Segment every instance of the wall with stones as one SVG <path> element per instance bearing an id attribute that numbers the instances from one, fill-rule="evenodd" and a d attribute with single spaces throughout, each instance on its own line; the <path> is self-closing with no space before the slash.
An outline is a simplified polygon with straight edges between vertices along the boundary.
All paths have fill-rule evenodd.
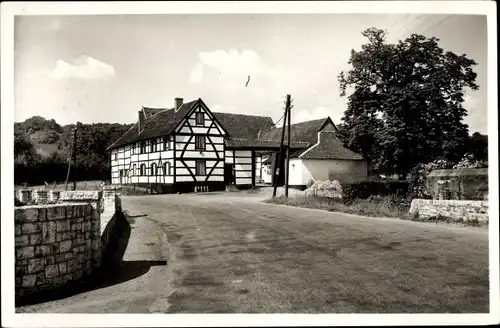
<path id="1" fill-rule="evenodd" d="M 451 169 L 433 170 L 426 178 L 426 187 L 433 199 L 452 200 L 488 200 L 488 168 L 482 168 L 475 169 L 469 168 L 463 168 L 461 169 Z"/>
<path id="2" fill-rule="evenodd" d="M 422 218 L 428 218 L 441 216 L 453 219 L 457 221 L 476 221 L 480 223 L 486 223 L 489 221 L 488 208 L 488 201 L 462 200 L 437 200 L 413 199 L 410 208 L 410 214 L 417 214 Z"/>
<path id="3" fill-rule="evenodd" d="M 101 256 L 100 225 L 100 217 L 93 214 L 93 207 L 88 203 L 67 203 L 61 204 L 24 206 L 15 208 L 15 284 L 16 298 L 61 286 L 71 281 L 77 280 L 89 274 L 96 268 L 100 266 Z"/>

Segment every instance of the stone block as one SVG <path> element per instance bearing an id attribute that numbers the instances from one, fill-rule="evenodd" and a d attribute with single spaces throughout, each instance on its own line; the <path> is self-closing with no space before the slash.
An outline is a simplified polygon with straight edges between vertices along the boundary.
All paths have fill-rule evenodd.
<path id="1" fill-rule="evenodd" d="M 67 205 L 66 208 L 66 218 L 67 218 L 71 219 L 75 217 L 76 213 L 76 206 L 72 205 Z"/>
<path id="2" fill-rule="evenodd" d="M 39 221 L 43 222 L 47 220 L 47 208 L 43 207 L 41 207 L 40 209 L 39 207 L 38 213 L 38 217 Z"/>
<path id="3" fill-rule="evenodd" d="M 26 259 L 33 258 L 34 256 L 34 246 L 23 246 L 25 247 L 16 248 L 16 259 Z"/>
<path id="4" fill-rule="evenodd" d="M 50 220 L 56 220 L 65 219 L 66 217 L 66 206 L 60 205 L 56 205 L 58 206 L 51 206 L 47 208 L 47 219 Z"/>
<path id="5" fill-rule="evenodd" d="M 44 270 L 45 266 L 45 259 L 43 258 L 36 258 L 28 261 L 28 272 L 29 274 L 34 273 L 36 273 Z"/>
<path id="6" fill-rule="evenodd" d="M 22 278 L 22 287 L 29 288 L 34 287 L 36 282 L 36 275 L 32 274 L 31 275 L 27 275 L 23 277 Z"/>
<path id="7" fill-rule="evenodd" d="M 15 246 L 28 246 L 29 244 L 29 235 L 24 235 L 22 236 L 16 236 L 15 239 Z"/>
<path id="8" fill-rule="evenodd" d="M 52 278 L 59 275 L 59 272 L 58 265 L 54 265 L 49 265 L 45 267 L 45 274 L 47 278 Z"/>
<path id="9" fill-rule="evenodd" d="M 21 260 L 16 260 L 16 265 L 26 265 L 27 267 L 28 261 L 27 259 L 26 259 L 19 259 Z"/>
<path id="10" fill-rule="evenodd" d="M 33 197 L 35 201 L 36 204 L 46 204 L 48 199 L 48 195 L 47 190 L 34 190 L 33 193 Z"/>
<path id="11" fill-rule="evenodd" d="M 64 277 L 62 276 L 58 276 L 53 278 L 53 283 L 55 287 L 59 287 L 63 285 L 64 285 Z"/>
<path id="12" fill-rule="evenodd" d="M 56 230 L 57 232 L 61 232 L 70 230 L 71 219 L 63 219 L 63 220 L 59 220 L 55 221 L 56 223 Z"/>
<path id="13" fill-rule="evenodd" d="M 62 253 L 70 251 L 70 250 L 72 246 L 72 241 L 70 240 L 66 240 L 68 241 L 64 241 L 60 242 L 60 245 L 59 252 Z"/>
<path id="14" fill-rule="evenodd" d="M 70 240 L 71 238 L 71 233 L 69 232 L 57 232 L 56 235 L 56 242 L 67 240 Z"/>
<path id="15" fill-rule="evenodd" d="M 55 264 L 55 256 L 49 256 L 45 258 L 45 264 L 47 265 L 51 265 Z"/>
<path id="16" fill-rule="evenodd" d="M 40 291 L 44 291 L 51 290 L 53 287 L 53 279 L 47 279 L 47 283 L 39 285 L 38 287 Z"/>
<path id="17" fill-rule="evenodd" d="M 76 260 L 72 259 L 72 260 L 67 261 L 67 265 L 66 267 L 67 273 L 72 273 L 77 270 L 77 266 L 76 268 L 77 263 Z"/>
<path id="18" fill-rule="evenodd" d="M 36 281 L 37 285 L 45 284 L 49 282 L 48 281 L 45 275 L 45 270 L 43 270 L 43 271 L 36 274 Z"/>
<path id="19" fill-rule="evenodd" d="M 65 275 L 64 276 L 64 282 L 66 283 L 72 281 L 73 281 L 73 274 L 67 274 Z"/>
<path id="20" fill-rule="evenodd" d="M 60 253 L 56 255 L 56 262 L 59 263 L 67 261 L 66 257 L 66 253 Z"/>
<path id="21" fill-rule="evenodd" d="M 22 233 L 21 229 L 21 225 L 19 224 L 15 224 L 15 234 L 16 236 L 20 236 Z"/>
<path id="22" fill-rule="evenodd" d="M 18 277 L 16 277 L 15 280 L 15 287 L 18 288 L 22 286 L 22 278 Z"/>
<path id="23" fill-rule="evenodd" d="M 16 223 L 20 223 L 37 222 L 38 220 L 38 207 L 31 206 L 29 207 L 21 207 L 15 208 L 15 215 L 14 213 Z"/>
<path id="24" fill-rule="evenodd" d="M 22 226 L 22 234 L 30 234 L 37 233 L 41 232 L 41 223 L 24 223 Z"/>
<path id="25" fill-rule="evenodd" d="M 74 231 L 81 231 L 82 227 L 81 223 L 73 223 L 71 226 L 71 230 Z"/>
<path id="26" fill-rule="evenodd" d="M 35 256 L 46 256 L 55 255 L 56 251 L 52 245 L 38 245 L 40 246 L 35 246 Z"/>
<path id="27" fill-rule="evenodd" d="M 52 243 L 56 241 L 56 222 L 54 221 L 49 221 L 47 222 L 43 222 L 42 225 L 42 239 L 43 243 Z"/>
<path id="28" fill-rule="evenodd" d="M 84 221 L 84 217 L 83 216 L 81 217 L 75 218 L 73 221 L 73 223 L 82 223 Z"/>
<path id="29" fill-rule="evenodd" d="M 67 263 L 65 262 L 61 262 L 63 263 L 59 263 L 58 266 L 60 274 L 66 274 L 67 272 Z"/>
<path id="30" fill-rule="evenodd" d="M 30 245 L 38 245 L 42 244 L 42 234 L 38 233 L 38 234 L 29 235 L 30 241 Z"/>
<path id="31" fill-rule="evenodd" d="M 27 204 L 31 203 L 32 199 L 32 191 L 29 189 L 22 189 L 24 190 L 19 190 L 18 197 L 20 201 Z"/>

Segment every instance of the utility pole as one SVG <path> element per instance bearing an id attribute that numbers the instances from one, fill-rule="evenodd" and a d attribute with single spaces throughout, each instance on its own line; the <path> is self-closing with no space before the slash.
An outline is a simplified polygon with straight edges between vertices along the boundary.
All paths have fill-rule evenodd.
<path id="1" fill-rule="evenodd" d="M 291 130 L 291 104 L 290 95 L 287 95 L 287 115 L 288 119 L 287 130 L 287 143 L 286 164 L 286 170 L 285 191 L 285 197 L 288 198 L 289 183 L 289 179 L 290 173 L 289 174 L 290 160 L 291 136 L 290 137 Z"/>
<path id="2" fill-rule="evenodd" d="M 282 134 L 280 144 L 280 148 L 279 152 L 278 161 L 274 168 L 273 176 L 274 180 L 274 183 L 273 198 L 276 197 L 278 181 L 277 180 L 276 174 L 277 168 L 281 166 L 283 153 L 283 147 L 285 130 L 288 111 L 289 104 L 290 100 L 290 95 L 287 95 L 287 98 L 283 122 Z"/>
<path id="3" fill-rule="evenodd" d="M 73 164 L 74 168 L 73 173 L 73 190 L 76 190 L 76 173 L 77 155 L 77 148 L 76 150 L 77 142 L 77 133 L 79 122 L 77 122 L 77 124 L 74 130 L 73 143 Z"/>

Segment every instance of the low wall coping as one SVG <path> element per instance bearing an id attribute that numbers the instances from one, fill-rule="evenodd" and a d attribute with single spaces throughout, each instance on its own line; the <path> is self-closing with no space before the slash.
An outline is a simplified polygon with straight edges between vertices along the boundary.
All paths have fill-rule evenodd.
<path id="1" fill-rule="evenodd" d="M 62 200 L 94 200 L 96 201 L 102 199 L 102 191 L 62 191 L 61 190 L 59 199 Z"/>
<path id="2" fill-rule="evenodd" d="M 432 205 L 454 205 L 458 206 L 467 205 L 488 205 L 488 200 L 447 200 L 427 199 L 413 199 L 412 202 L 423 204 Z"/>
<path id="3" fill-rule="evenodd" d="M 45 218 L 45 213 L 54 211 L 57 213 L 64 213 L 63 217 L 66 217 L 66 208 L 71 207 L 80 207 L 85 208 L 91 205 L 86 203 L 68 202 L 69 203 L 49 204 L 31 205 L 23 206 L 19 206 L 15 207 L 14 214 L 15 223 L 29 223 L 36 222 L 45 221 L 47 219 L 39 218 L 39 214 L 40 215 Z"/>

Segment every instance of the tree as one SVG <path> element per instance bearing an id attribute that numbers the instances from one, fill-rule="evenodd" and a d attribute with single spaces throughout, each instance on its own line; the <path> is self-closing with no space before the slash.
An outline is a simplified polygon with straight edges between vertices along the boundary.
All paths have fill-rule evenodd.
<path id="1" fill-rule="evenodd" d="M 349 92 L 347 109 L 344 113 L 339 135 L 347 147 L 362 154 L 370 163 L 372 168 L 379 173 L 406 175 L 417 163 L 427 163 L 441 156 L 450 161 L 458 161 L 467 150 L 468 126 L 462 122 L 467 112 L 462 106 L 465 88 L 477 90 L 476 74 L 471 68 L 477 63 L 463 55 L 457 55 L 451 52 L 446 52 L 439 47 L 437 38 L 429 38 L 414 34 L 396 44 L 386 43 L 386 31 L 373 28 L 363 31 L 362 35 L 368 39 L 368 43 L 363 45 L 361 51 L 352 50 L 348 64 L 353 66 L 348 72 L 339 74 L 341 96 L 345 96 Z"/>
<path id="2" fill-rule="evenodd" d="M 15 163 L 27 166 L 32 166 L 37 164 L 41 160 L 41 156 L 37 152 L 33 143 L 30 138 L 26 135 L 22 133 L 19 133 L 14 135 L 14 155 Z"/>
<path id="3" fill-rule="evenodd" d="M 475 160 L 482 161 L 487 161 L 488 157 L 488 137 L 487 135 L 483 135 L 478 132 L 476 132 L 472 134 L 472 135 L 469 139 L 469 145 L 468 150 L 473 156 Z"/>

